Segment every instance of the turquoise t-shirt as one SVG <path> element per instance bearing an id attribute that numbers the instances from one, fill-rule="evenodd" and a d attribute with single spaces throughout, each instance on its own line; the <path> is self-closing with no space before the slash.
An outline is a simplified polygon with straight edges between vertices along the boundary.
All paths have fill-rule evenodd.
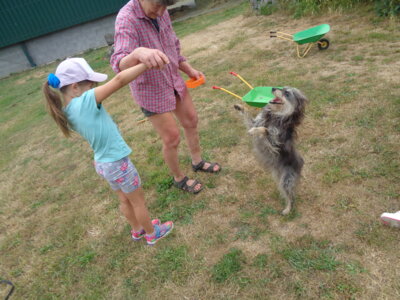
<path id="1" fill-rule="evenodd" d="M 68 105 L 64 108 L 64 112 L 72 129 L 77 132 L 88 141 L 94 152 L 94 160 L 100 162 L 113 162 L 119 160 L 133 152 L 123 139 L 116 125 L 110 116 L 101 104 L 97 104 L 95 97 L 94 89 L 91 89 L 82 94 L 80 97 L 73 98 Z"/>

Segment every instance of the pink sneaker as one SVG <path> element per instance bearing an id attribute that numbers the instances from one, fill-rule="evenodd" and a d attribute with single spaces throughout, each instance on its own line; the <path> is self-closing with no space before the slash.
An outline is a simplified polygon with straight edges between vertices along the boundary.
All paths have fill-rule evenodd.
<path id="1" fill-rule="evenodd" d="M 397 213 L 383 213 L 380 217 L 382 223 L 389 226 L 393 227 L 400 228 L 400 211 L 395 212 Z"/>
<path id="2" fill-rule="evenodd" d="M 141 239 L 145 234 L 145 232 L 143 228 L 140 232 L 135 232 L 132 228 L 131 233 L 132 239 L 135 241 L 140 241 Z M 161 223 L 159 219 L 153 219 L 152 222 L 153 226 L 156 225 L 160 225 L 160 223 Z"/>
<path id="3" fill-rule="evenodd" d="M 153 234 L 150 236 L 146 234 L 145 237 L 146 240 L 148 245 L 153 245 L 159 240 L 163 238 L 169 234 L 172 231 L 173 227 L 173 223 L 171 220 L 160 225 L 154 225 L 154 234 Z"/>

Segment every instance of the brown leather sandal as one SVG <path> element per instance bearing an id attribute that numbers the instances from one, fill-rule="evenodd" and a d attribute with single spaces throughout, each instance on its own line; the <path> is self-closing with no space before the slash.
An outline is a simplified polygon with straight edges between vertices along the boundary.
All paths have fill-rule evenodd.
<path id="1" fill-rule="evenodd" d="M 174 181 L 174 186 L 181 190 L 186 191 L 190 193 L 195 194 L 199 193 L 203 188 L 203 185 L 198 180 L 194 180 L 194 182 L 190 185 L 186 184 L 189 179 L 186 175 L 181 181 L 175 181 L 175 178 Z M 200 186 L 202 187 L 198 190 L 195 189 L 195 186 L 198 184 L 202 185 Z"/>
<path id="2" fill-rule="evenodd" d="M 202 160 L 201 162 L 196 165 L 193 165 L 192 163 L 192 168 L 194 172 L 201 171 L 201 172 L 212 173 L 217 173 L 221 171 L 221 166 L 217 163 L 212 163 Z M 211 164 L 210 165 L 208 168 L 204 169 L 203 170 L 203 166 L 207 163 Z M 214 167 L 216 166 L 220 166 L 219 167 L 218 171 L 214 171 Z"/>

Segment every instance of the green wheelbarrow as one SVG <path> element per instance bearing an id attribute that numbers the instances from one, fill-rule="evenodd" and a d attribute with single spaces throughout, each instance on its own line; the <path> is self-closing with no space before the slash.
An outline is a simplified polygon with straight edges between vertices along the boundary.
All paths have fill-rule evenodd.
<path id="1" fill-rule="evenodd" d="M 220 87 L 216 86 L 211 87 L 214 89 L 221 90 L 241 100 L 247 104 L 254 107 L 261 108 L 268 104 L 272 100 L 276 97 L 272 94 L 272 87 L 254 87 L 251 85 L 238 74 L 234 72 L 230 72 L 231 75 L 237 77 L 245 83 L 250 89 L 248 93 L 242 97 L 230 91 Z"/>
<path id="2" fill-rule="evenodd" d="M 330 25 L 326 24 L 322 24 L 305 30 L 304 31 L 300 31 L 292 35 L 287 33 L 274 31 L 270 31 L 270 38 L 278 38 L 291 41 L 297 43 L 297 54 L 299 58 L 303 58 L 307 55 L 314 44 L 318 45 L 319 50 L 325 50 L 329 48 L 330 43 L 328 39 L 322 37 L 330 31 Z M 301 45 L 306 45 L 302 51 L 300 48 Z"/>

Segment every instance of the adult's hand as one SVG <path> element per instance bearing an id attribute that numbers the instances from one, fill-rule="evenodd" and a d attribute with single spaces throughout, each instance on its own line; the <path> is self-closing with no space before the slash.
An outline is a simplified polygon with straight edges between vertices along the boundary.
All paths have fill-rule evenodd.
<path id="1" fill-rule="evenodd" d="M 190 70 L 189 68 L 187 75 L 191 78 L 195 78 L 196 80 L 202 77 L 206 78 L 205 77 L 205 76 L 202 72 L 197 70 L 193 68 L 191 68 Z"/>
<path id="2" fill-rule="evenodd" d="M 162 69 L 165 65 L 169 63 L 169 60 L 167 56 L 162 52 L 157 49 L 153 49 L 142 47 L 140 47 L 135 49 L 132 53 L 140 62 L 144 63 L 147 67 L 151 69 L 153 68 Z"/>
<path id="3" fill-rule="evenodd" d="M 195 69 L 186 61 L 180 63 L 179 68 L 182 72 L 186 73 L 189 77 L 190 78 L 195 78 L 196 80 L 200 78 L 200 77 L 204 77 L 205 79 L 205 75 L 201 72 Z"/>

